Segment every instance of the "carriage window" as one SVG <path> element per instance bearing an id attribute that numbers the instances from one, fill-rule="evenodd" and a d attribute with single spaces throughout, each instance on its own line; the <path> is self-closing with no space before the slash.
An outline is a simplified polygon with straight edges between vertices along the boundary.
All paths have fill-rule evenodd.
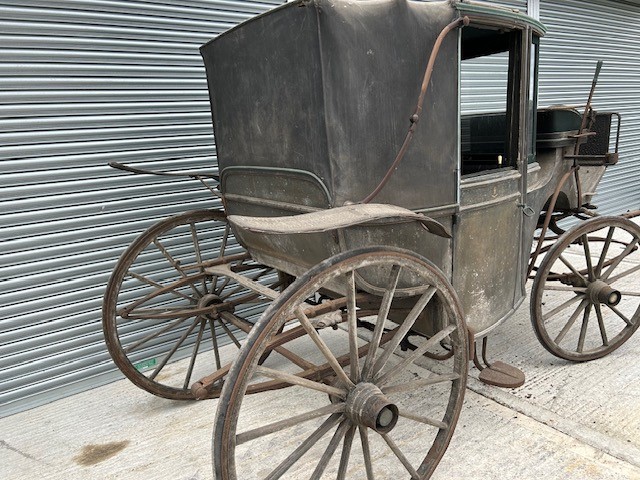
<path id="1" fill-rule="evenodd" d="M 463 175 L 477 174 L 503 168 L 517 168 L 517 135 L 518 81 L 519 33 L 469 27 L 462 30 L 462 51 L 460 96 L 461 108 L 461 147 Z"/>

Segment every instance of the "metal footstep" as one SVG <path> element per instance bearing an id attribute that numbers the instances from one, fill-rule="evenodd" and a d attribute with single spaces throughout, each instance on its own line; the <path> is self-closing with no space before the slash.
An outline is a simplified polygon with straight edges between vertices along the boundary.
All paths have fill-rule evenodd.
<path id="1" fill-rule="evenodd" d="M 504 388 L 516 388 L 522 386 L 525 381 L 525 374 L 520 369 L 501 361 L 497 361 L 489 363 L 486 357 L 487 341 L 487 337 L 484 336 L 482 346 L 482 359 L 484 365 L 481 364 L 477 354 L 476 346 L 474 343 L 473 361 L 475 366 L 480 370 L 479 379 L 483 383 Z"/>
<path id="2" fill-rule="evenodd" d="M 516 388 L 522 386 L 525 381 L 525 375 L 521 370 L 513 366 L 500 361 L 495 361 L 480 372 L 479 378 L 483 383 L 504 388 Z"/>

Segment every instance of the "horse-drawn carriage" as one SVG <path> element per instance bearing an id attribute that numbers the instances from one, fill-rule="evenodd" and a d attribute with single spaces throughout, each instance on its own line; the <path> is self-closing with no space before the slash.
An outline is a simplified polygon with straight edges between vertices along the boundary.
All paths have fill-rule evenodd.
<path id="1" fill-rule="evenodd" d="M 626 216 L 596 216 L 591 200 L 606 167 L 617 162 L 617 134 L 613 153 L 608 152 L 617 114 L 594 112 L 590 97 L 582 113 L 568 107 L 537 109 L 538 44 L 545 27 L 517 11 L 470 2 L 350 1 L 297 0 L 241 24 L 201 47 L 210 91 L 219 170 L 217 191 L 225 210 L 190 212 L 158 223 L 132 244 L 116 267 L 105 296 L 104 321 L 107 344 L 116 363 L 135 384 L 157 395 L 179 399 L 220 397 L 213 442 L 216 478 L 249 478 L 242 467 L 259 464 L 260 476 L 271 479 L 312 471 L 311 478 L 389 478 L 397 474 L 428 479 L 448 446 L 462 405 L 470 359 L 481 370 L 480 379 L 493 385 L 520 386 L 525 378 L 515 367 L 486 360 L 486 335 L 512 315 L 525 298 L 527 278 L 533 278 L 530 315 L 541 345 L 557 356 L 577 362 L 599 358 L 623 344 L 640 325 L 639 254 L 640 228 Z M 502 106 L 494 112 L 464 111 L 473 90 L 464 73 L 467 65 L 503 69 Z M 224 339 L 242 347 L 233 365 L 222 357 Z M 271 405 L 268 418 L 255 418 L 246 413 L 255 402 Z M 210 187 L 206 174 L 191 174 Z M 481 359 L 474 347 L 483 339 Z"/>

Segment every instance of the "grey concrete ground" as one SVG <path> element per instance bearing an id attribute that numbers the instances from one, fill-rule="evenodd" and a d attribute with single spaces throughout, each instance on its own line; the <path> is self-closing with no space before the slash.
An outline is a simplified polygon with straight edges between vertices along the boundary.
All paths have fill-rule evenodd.
<path id="1" fill-rule="evenodd" d="M 539 345 L 531 328 L 526 301 L 514 317 L 498 328 L 492 338 L 491 356 L 512 363 L 526 372 L 527 380 L 524 386 L 510 391 L 486 386 L 477 381 L 478 372 L 472 368 L 462 413 L 451 444 L 433 479 L 439 480 L 464 479 L 640 479 L 640 334 L 605 359 L 583 364 L 571 364 L 555 358 Z M 153 397 L 124 380 L 0 420 L 0 479 L 158 479 L 203 480 L 212 478 L 210 446 L 212 427 L 217 400 L 189 403 L 169 401 Z M 255 415 L 262 415 L 269 405 L 259 404 L 252 407 Z"/>

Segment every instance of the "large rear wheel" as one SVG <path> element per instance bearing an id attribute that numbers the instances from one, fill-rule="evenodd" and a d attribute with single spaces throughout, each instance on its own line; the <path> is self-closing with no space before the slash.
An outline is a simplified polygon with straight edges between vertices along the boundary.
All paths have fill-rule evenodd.
<path id="1" fill-rule="evenodd" d="M 444 275 L 431 263 L 406 251 L 370 248 L 338 255 L 320 264 L 295 281 L 268 309 L 252 331 L 232 368 L 219 401 L 213 440 L 214 473 L 216 479 L 233 480 L 248 478 L 352 478 L 383 479 L 405 477 L 424 479 L 431 476 L 449 444 L 462 406 L 468 365 L 467 332 L 458 299 Z M 273 353 L 262 365 L 260 360 L 277 332 L 302 327 L 308 335 L 286 345 L 305 359 L 306 365 L 296 365 Z M 255 383 L 261 384 L 266 378 L 292 387 L 260 394 L 246 395 Z M 369 289 L 370 294 L 358 288 L 372 275 L 384 280 L 382 288 Z M 255 409 L 264 410 L 266 404 L 269 415 L 255 415 Z M 411 334 L 411 348 L 405 344 Z M 426 333 L 415 335 L 416 329 Z"/>

